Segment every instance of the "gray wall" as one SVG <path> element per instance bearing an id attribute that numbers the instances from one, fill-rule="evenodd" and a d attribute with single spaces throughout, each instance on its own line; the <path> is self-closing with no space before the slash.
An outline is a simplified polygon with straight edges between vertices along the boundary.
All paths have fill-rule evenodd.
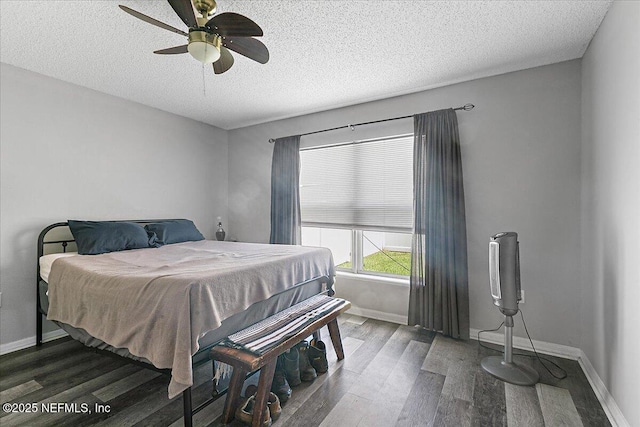
<path id="1" fill-rule="evenodd" d="M 640 2 L 614 2 L 589 47 L 583 59 L 582 101 L 583 161 L 582 237 L 582 339 L 581 346 L 630 424 L 640 427 L 640 368 L 637 361 L 640 350 L 640 312 L 637 307 L 640 296 L 640 37 L 638 30 L 640 19 Z"/>
<path id="2" fill-rule="evenodd" d="M 474 103 L 476 107 L 473 111 L 459 113 L 467 213 L 471 313 L 471 327 L 480 329 L 498 326 L 501 320 L 499 312 L 492 304 L 488 287 L 488 237 L 500 231 L 513 230 L 520 234 L 523 287 L 526 291 L 526 303 L 522 307 L 534 339 L 578 347 L 580 335 L 579 313 L 580 303 L 579 251 L 580 239 L 580 110 L 581 62 L 577 60 L 478 80 L 404 96 L 229 131 L 229 211 L 231 235 L 243 241 L 266 242 L 269 236 L 270 174 L 272 146 L 267 139 L 331 127 Z M 408 288 L 338 279 L 338 293 L 347 288 L 353 303 L 364 308 L 406 316 Z M 404 120 L 348 131 L 339 131 L 303 139 L 302 144 L 306 145 L 412 132 L 412 120 Z M 390 293 L 405 303 L 387 305 Z M 524 336 L 521 322 L 517 322 L 515 334 Z"/>
<path id="3" fill-rule="evenodd" d="M 35 336 L 35 303 L 36 241 L 39 231 L 48 224 L 68 219 L 114 219 L 184 217 L 193 219 L 205 235 L 213 236 L 215 216 L 227 217 L 227 132 L 217 128 L 10 66 L 2 63 L 0 70 L 0 129 L 1 176 L 0 199 L 1 209 L 0 286 L 2 293 L 0 342 L 4 344 Z"/>

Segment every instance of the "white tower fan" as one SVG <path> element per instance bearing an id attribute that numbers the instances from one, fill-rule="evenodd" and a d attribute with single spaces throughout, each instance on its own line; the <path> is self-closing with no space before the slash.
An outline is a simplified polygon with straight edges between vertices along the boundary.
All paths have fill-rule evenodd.
<path id="1" fill-rule="evenodd" d="M 513 361 L 512 335 L 514 322 L 512 317 L 518 313 L 518 303 L 521 299 L 520 271 L 519 258 L 519 245 L 517 233 L 513 232 L 503 232 L 492 236 L 489 246 L 489 266 L 491 294 L 495 304 L 505 316 L 504 356 L 490 356 L 482 359 L 481 365 L 484 370 L 495 377 L 506 382 L 518 385 L 529 386 L 536 384 L 539 379 L 539 374 L 533 369 L 527 366 L 519 364 Z"/>

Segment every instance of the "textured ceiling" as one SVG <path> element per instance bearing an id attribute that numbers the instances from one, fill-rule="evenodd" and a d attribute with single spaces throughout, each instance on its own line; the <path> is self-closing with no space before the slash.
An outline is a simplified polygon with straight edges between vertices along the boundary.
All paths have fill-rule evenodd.
<path id="1" fill-rule="evenodd" d="M 271 60 L 264 66 L 234 53 L 235 64 L 226 74 L 214 75 L 210 66 L 205 67 L 188 55 L 159 56 L 153 50 L 184 44 L 184 37 L 148 24 L 121 11 L 117 4 L 123 4 L 180 29 L 187 29 L 166 1 L 123 0 L 93 1 L 20 1 L 0 0 L 0 61 L 227 129 L 409 93 L 444 85 L 581 57 L 612 1 L 304 1 L 218 0 L 218 12 L 233 11 L 248 16 L 263 28 L 265 35 L 261 39 L 269 48 Z"/>

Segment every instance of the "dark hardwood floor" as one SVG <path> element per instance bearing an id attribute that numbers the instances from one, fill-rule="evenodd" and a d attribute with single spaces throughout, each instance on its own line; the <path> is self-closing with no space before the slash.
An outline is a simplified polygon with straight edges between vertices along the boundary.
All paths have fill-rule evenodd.
<path id="1" fill-rule="evenodd" d="M 498 353 L 482 347 L 475 341 L 463 342 L 450 339 L 414 328 L 344 314 L 339 320 L 346 358 L 338 363 L 329 343 L 330 370 L 313 381 L 295 387 L 276 426 L 496 426 L 610 426 L 604 412 L 577 362 L 546 356 L 567 371 L 568 378 L 556 380 L 533 358 L 519 356 L 515 359 L 532 366 L 541 374 L 540 383 L 534 387 L 521 387 L 501 382 L 482 371 L 478 363 L 484 356 Z M 38 413 L 0 413 L 0 426 L 86 426 L 90 425 L 133 426 L 182 426 L 182 399 L 167 399 L 168 377 L 108 356 L 98 354 L 67 338 L 45 344 L 42 348 L 31 348 L 0 357 L 0 403 L 32 404 Z M 193 396 L 194 406 L 207 399 L 212 389 L 210 363 L 196 369 Z M 223 404 L 223 397 L 195 416 L 194 424 L 198 426 L 218 426 Z M 59 410 L 59 412 L 42 413 L 42 406 Z M 257 375 L 246 383 L 257 383 Z M 235 420 L 230 426 L 242 425 Z"/>

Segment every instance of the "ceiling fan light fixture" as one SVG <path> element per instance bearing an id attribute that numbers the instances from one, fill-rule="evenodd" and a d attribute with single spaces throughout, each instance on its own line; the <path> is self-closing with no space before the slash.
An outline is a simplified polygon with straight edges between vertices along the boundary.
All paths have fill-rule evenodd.
<path id="1" fill-rule="evenodd" d="M 217 34 L 213 34 L 203 30 L 191 30 L 189 33 L 189 41 L 187 49 L 190 54 L 197 60 L 205 64 L 215 63 L 220 57 L 221 38 Z"/>

